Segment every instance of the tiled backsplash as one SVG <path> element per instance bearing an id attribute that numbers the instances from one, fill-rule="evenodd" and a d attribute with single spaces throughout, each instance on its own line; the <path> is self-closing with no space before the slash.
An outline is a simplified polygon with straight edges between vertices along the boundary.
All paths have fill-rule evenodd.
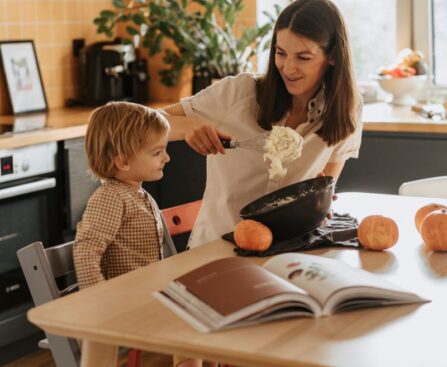
<path id="1" fill-rule="evenodd" d="M 72 55 L 72 38 L 84 38 L 87 44 L 98 38 L 93 20 L 101 10 L 111 7 L 111 0 L 0 0 L 0 40 L 21 40 L 30 39 L 34 41 L 48 103 L 50 108 L 63 107 L 66 99 L 75 97 L 78 83 L 76 70 L 77 60 Z M 7 92 L 3 79 L 0 83 L 0 114 L 11 113 L 8 105 Z"/>
<path id="2" fill-rule="evenodd" d="M 34 40 L 48 103 L 50 108 L 55 108 L 64 106 L 66 99 L 76 97 L 78 85 L 77 60 L 72 55 L 72 38 L 84 38 L 88 44 L 104 37 L 97 35 L 93 20 L 101 10 L 112 8 L 112 0 L 0 0 L 0 40 L 21 40 L 30 39 Z M 157 72 L 162 66 L 161 55 L 149 60 L 149 70 L 151 75 L 150 88 L 150 94 L 152 101 L 167 95 L 166 88 L 160 85 Z M 245 8 L 238 20 L 238 25 L 253 26 L 256 21 L 256 0 L 245 0 Z M 7 114 L 11 113 L 4 81 L 0 77 L 0 114 Z"/>

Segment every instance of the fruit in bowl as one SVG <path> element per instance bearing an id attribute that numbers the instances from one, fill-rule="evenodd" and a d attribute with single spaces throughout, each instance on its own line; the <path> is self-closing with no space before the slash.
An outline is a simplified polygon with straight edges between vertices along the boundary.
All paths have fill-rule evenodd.
<path id="1" fill-rule="evenodd" d="M 423 59 L 423 54 L 418 51 L 414 51 L 410 49 L 404 49 L 399 54 L 395 62 L 387 67 L 382 67 L 373 79 L 377 80 L 381 88 L 386 92 L 392 94 L 393 98 L 392 103 L 396 105 L 412 105 L 416 104 L 416 96 L 427 83 L 427 67 Z"/>
<path id="2" fill-rule="evenodd" d="M 416 75 L 426 75 L 428 70 L 427 66 L 423 60 L 423 54 L 419 51 L 414 51 L 410 49 L 406 48 L 401 51 L 398 55 L 396 61 L 388 67 L 383 67 L 379 69 L 378 76 L 388 76 L 392 78 L 401 78 L 410 77 Z"/>

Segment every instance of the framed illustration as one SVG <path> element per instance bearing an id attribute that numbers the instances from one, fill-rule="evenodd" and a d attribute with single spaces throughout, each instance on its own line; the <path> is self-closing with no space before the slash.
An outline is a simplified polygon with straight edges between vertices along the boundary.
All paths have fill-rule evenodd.
<path id="1" fill-rule="evenodd" d="M 14 114 L 18 114 L 48 110 L 47 102 L 35 50 L 33 40 L 21 40 L 19 41 L 0 41 L 0 56 L 3 70 L 12 108 Z"/>

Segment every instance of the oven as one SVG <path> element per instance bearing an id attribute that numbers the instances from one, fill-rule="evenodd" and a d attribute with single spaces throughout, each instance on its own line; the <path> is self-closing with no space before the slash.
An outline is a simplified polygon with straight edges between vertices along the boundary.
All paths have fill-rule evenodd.
<path id="1" fill-rule="evenodd" d="M 26 320 L 26 312 L 33 304 L 22 272 L 16 254 L 17 250 L 35 241 L 42 241 L 45 247 L 61 242 L 61 230 L 59 210 L 60 206 L 56 180 L 56 160 L 57 146 L 54 142 L 6 150 L 0 149 L 0 297 L 0 349 L 36 333 L 37 329 Z"/>

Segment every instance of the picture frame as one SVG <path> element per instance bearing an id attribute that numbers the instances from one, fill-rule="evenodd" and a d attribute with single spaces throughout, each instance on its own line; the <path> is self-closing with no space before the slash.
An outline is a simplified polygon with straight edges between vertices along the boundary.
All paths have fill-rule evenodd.
<path id="1" fill-rule="evenodd" d="M 18 40 L 16 41 L 0 41 L 0 55 L 1 63 L 12 108 L 13 115 L 37 112 L 48 111 L 47 100 L 42 80 L 33 40 Z"/>

